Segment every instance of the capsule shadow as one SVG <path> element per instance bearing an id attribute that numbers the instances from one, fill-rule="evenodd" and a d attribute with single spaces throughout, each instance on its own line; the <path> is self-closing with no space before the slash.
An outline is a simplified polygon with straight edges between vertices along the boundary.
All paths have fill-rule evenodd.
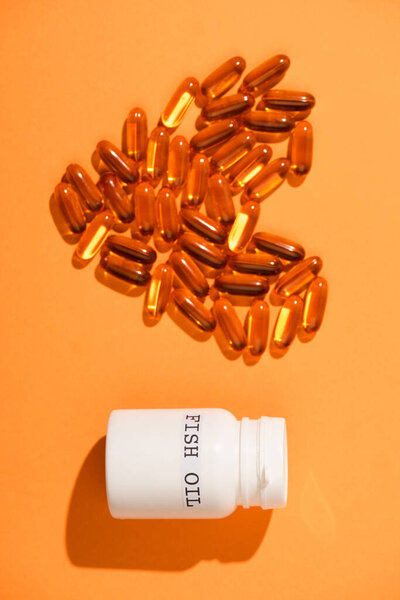
<path id="1" fill-rule="evenodd" d="M 137 286 L 129 282 L 119 278 L 107 272 L 98 264 L 94 272 L 96 280 L 107 287 L 117 292 L 127 296 L 133 297 L 137 297 L 142 296 L 146 289 L 146 286 Z"/>
<path id="2" fill-rule="evenodd" d="M 297 176 L 293 174 L 289 171 L 286 176 L 286 180 L 288 184 L 292 187 L 298 187 L 303 184 L 307 176 L 308 175 L 300 175 L 302 176 L 297 175 Z"/>
<path id="3" fill-rule="evenodd" d="M 233 349 L 229 344 L 221 329 L 217 323 L 216 328 L 214 332 L 214 338 L 221 352 L 228 360 L 233 361 L 238 359 L 242 355 L 242 351 L 238 351 Z"/>
<path id="4" fill-rule="evenodd" d="M 189 336 L 196 341 L 201 342 L 205 342 L 209 340 L 213 332 L 208 332 L 200 330 L 199 328 L 186 317 L 181 312 L 177 307 L 174 302 L 170 302 L 167 307 L 166 311 L 168 315 L 175 324 Z"/>
<path id="5" fill-rule="evenodd" d="M 258 363 L 262 356 L 262 354 L 260 355 L 254 355 L 246 348 L 243 352 L 243 362 L 244 362 L 246 366 L 254 366 Z"/>
<path id="6" fill-rule="evenodd" d="M 276 359 L 280 359 L 284 357 L 288 351 L 289 347 L 282 348 L 278 347 L 271 339 L 271 342 L 269 346 L 269 350 L 271 357 L 272 357 Z"/>
<path id="7" fill-rule="evenodd" d="M 76 250 L 75 250 L 71 258 L 71 263 L 74 268 L 79 270 L 84 268 L 89 265 L 92 261 L 94 257 L 91 259 L 86 260 L 81 258 L 76 252 Z"/>
<path id="8" fill-rule="evenodd" d="M 300 326 L 297 332 L 297 336 L 300 342 L 303 343 L 307 343 L 311 341 L 315 336 L 317 332 L 316 331 L 312 332 L 307 332 L 301 327 Z"/>
<path id="9" fill-rule="evenodd" d="M 72 233 L 62 213 L 60 206 L 55 197 L 53 193 L 49 200 L 49 208 L 52 219 L 59 233 L 62 238 L 67 244 L 74 245 L 80 240 L 81 234 Z"/>

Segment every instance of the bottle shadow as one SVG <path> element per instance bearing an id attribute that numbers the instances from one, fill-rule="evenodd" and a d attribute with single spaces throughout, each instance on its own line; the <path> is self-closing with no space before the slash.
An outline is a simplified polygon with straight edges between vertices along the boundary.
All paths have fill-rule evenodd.
<path id="1" fill-rule="evenodd" d="M 68 511 L 66 527 L 66 550 L 71 563 L 79 567 L 172 571 L 181 571 L 190 568 L 202 560 L 216 559 L 222 562 L 242 562 L 250 559 L 262 542 L 270 521 L 272 512 L 254 508 L 250 510 L 237 509 L 234 514 L 224 519 L 210 520 L 125 520 L 113 519 L 108 510 L 105 486 L 105 437 L 102 437 L 93 447 L 84 461 L 74 487 Z"/>

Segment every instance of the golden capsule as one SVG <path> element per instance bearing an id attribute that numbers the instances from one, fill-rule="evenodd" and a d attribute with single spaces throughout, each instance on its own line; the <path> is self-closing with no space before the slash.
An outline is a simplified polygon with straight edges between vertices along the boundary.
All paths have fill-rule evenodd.
<path id="1" fill-rule="evenodd" d="M 290 112 L 297 111 L 303 112 L 311 110 L 315 104 L 315 97 L 311 94 L 306 92 L 276 89 L 270 89 L 262 96 L 262 100 L 267 108 L 277 110 Z"/>
<path id="2" fill-rule="evenodd" d="M 201 85 L 201 93 L 210 98 L 218 98 L 224 94 L 236 84 L 244 70 L 246 66 L 245 60 L 239 56 L 235 56 L 224 63 L 204 79 Z"/>
<path id="3" fill-rule="evenodd" d="M 102 209 L 104 205 L 104 198 L 92 179 L 86 171 L 78 164 L 71 164 L 67 166 L 66 173 L 66 178 L 69 183 L 74 186 L 82 202 L 82 205 L 91 211 L 98 211 Z"/>
<path id="4" fill-rule="evenodd" d="M 165 183 L 172 189 L 181 188 L 185 183 L 187 176 L 189 165 L 189 144 L 185 137 L 181 136 L 175 136 L 171 141 L 169 147 L 167 173 L 165 179 L 166 179 Z"/>
<path id="5" fill-rule="evenodd" d="M 240 132 L 225 143 L 213 154 L 210 164 L 213 169 L 225 174 L 229 172 L 236 164 L 239 161 L 248 154 L 256 142 L 256 138 L 254 134 L 250 132 Z"/>
<path id="6" fill-rule="evenodd" d="M 172 288 L 173 278 L 173 271 L 171 266 L 167 264 L 159 264 L 154 270 L 149 287 L 148 288 L 145 307 L 148 315 L 154 320 L 159 321 L 166 310 Z"/>
<path id="7" fill-rule="evenodd" d="M 294 126 L 294 121 L 290 114 L 284 112 L 271 110 L 267 111 L 263 110 L 256 110 L 252 111 L 248 111 L 243 117 L 243 125 L 247 128 L 253 131 L 276 133 L 288 132 L 292 130 Z"/>
<path id="8" fill-rule="evenodd" d="M 259 232 L 253 235 L 252 241 L 257 249 L 263 252 L 275 255 L 286 261 L 298 261 L 303 259 L 305 255 L 305 250 L 301 245 L 297 243 L 271 233 Z"/>
<path id="9" fill-rule="evenodd" d="M 215 318 L 209 309 L 195 296 L 187 290 L 183 288 L 179 289 L 175 289 L 172 294 L 172 297 L 176 305 L 183 314 L 203 331 L 210 332 L 214 330 L 216 325 Z"/>
<path id="10" fill-rule="evenodd" d="M 183 80 L 176 90 L 167 104 L 160 118 L 160 124 L 171 130 L 175 129 L 178 127 L 187 111 L 195 99 L 199 91 L 199 84 L 196 78 L 190 77 Z"/>
<path id="11" fill-rule="evenodd" d="M 95 216 L 95 217 L 88 226 L 80 239 L 76 248 L 76 253 L 78 257 L 85 261 L 93 258 L 99 251 L 106 240 L 108 234 L 114 225 L 115 219 L 110 211 L 104 211 Z"/>
<path id="12" fill-rule="evenodd" d="M 145 159 L 146 155 L 148 132 L 147 119 L 145 111 L 139 107 L 135 107 L 130 112 L 127 119 L 126 128 L 126 152 L 131 158 L 137 162 L 141 162 Z"/>
<path id="13" fill-rule="evenodd" d="M 188 173 L 185 187 L 183 191 L 181 203 L 182 206 L 188 206 L 197 207 L 201 205 L 205 198 L 208 190 L 209 162 L 207 157 L 199 153 L 194 156 Z"/>
<path id="14" fill-rule="evenodd" d="M 148 265 L 150 265 L 155 262 L 157 255 L 154 249 L 146 243 L 136 239 L 131 239 L 123 235 L 117 235 L 113 234 L 107 238 L 104 246 L 115 254 L 117 254 L 133 261 L 142 263 Z"/>
<path id="15" fill-rule="evenodd" d="M 167 187 L 163 187 L 158 191 L 156 202 L 156 223 L 161 236 L 166 242 L 172 242 L 177 239 L 180 233 L 180 222 L 174 192 Z"/>
<path id="16" fill-rule="evenodd" d="M 169 139 L 168 131 L 163 127 L 156 127 L 151 133 L 148 142 L 147 150 L 146 169 L 147 175 L 154 183 L 158 183 L 161 177 L 163 177 L 167 170 L 168 161 Z"/>
<path id="17" fill-rule="evenodd" d="M 234 350 L 241 351 L 246 345 L 246 336 L 245 331 L 233 306 L 229 300 L 221 297 L 214 302 L 213 309 L 213 313 L 218 324 L 224 336 L 230 345 Z"/>
<path id="18" fill-rule="evenodd" d="M 258 96 L 275 85 L 282 79 L 290 65 L 290 60 L 286 55 L 279 54 L 268 59 L 249 72 L 245 76 L 239 89 L 243 92 L 248 92 Z"/>
<path id="19" fill-rule="evenodd" d="M 254 97 L 250 94 L 239 93 L 212 100 L 210 100 L 202 110 L 201 115 L 205 121 L 212 121 L 231 118 L 251 109 L 254 104 Z"/>
<path id="20" fill-rule="evenodd" d="M 214 286 L 221 292 L 228 293 L 232 295 L 251 296 L 257 296 L 264 295 L 268 292 L 269 286 L 268 280 L 264 277 L 246 273 L 227 273 L 216 276 Z"/>
<path id="21" fill-rule="evenodd" d="M 203 118 L 201 114 L 197 117 L 197 118 L 195 122 L 195 127 L 197 131 L 199 131 L 209 126 L 211 124 Z"/>
<path id="22" fill-rule="evenodd" d="M 314 256 L 306 259 L 295 265 L 280 278 L 276 284 L 275 291 L 280 297 L 287 297 L 300 292 L 306 288 L 310 282 L 314 279 L 321 269 L 323 264 L 321 258 Z"/>
<path id="23" fill-rule="evenodd" d="M 206 239 L 217 244 L 223 244 L 227 237 L 227 231 L 219 222 L 203 214 L 196 210 L 184 208 L 181 211 L 181 216 L 185 226 Z"/>
<path id="24" fill-rule="evenodd" d="M 185 232 L 180 238 L 180 244 L 182 249 L 188 254 L 197 260 L 215 269 L 218 269 L 224 267 L 227 261 L 226 255 L 218 248 L 197 234 L 190 232 Z"/>
<path id="25" fill-rule="evenodd" d="M 125 192 L 120 184 L 116 175 L 112 173 L 106 173 L 102 175 L 99 184 L 99 189 L 103 192 L 107 206 L 122 223 L 128 223 L 132 221 L 134 217 L 134 208 L 130 197 Z"/>
<path id="26" fill-rule="evenodd" d="M 143 264 L 138 263 L 111 252 L 109 252 L 102 255 L 100 262 L 101 267 L 107 272 L 123 280 L 138 286 L 144 286 L 147 284 L 151 277 L 150 273 Z"/>
<path id="27" fill-rule="evenodd" d="M 279 158 L 264 166 L 259 173 L 246 185 L 241 200 L 241 204 L 245 203 L 249 200 L 260 202 L 265 199 L 280 187 L 285 180 L 290 166 L 290 161 L 284 158 Z"/>
<path id="28" fill-rule="evenodd" d="M 302 328 L 306 334 L 315 334 L 321 326 L 327 301 L 328 287 L 327 281 L 322 277 L 316 277 L 309 286 L 306 293 L 302 318 Z"/>
<path id="29" fill-rule="evenodd" d="M 86 227 L 86 221 L 78 196 L 73 187 L 69 184 L 61 182 L 55 187 L 54 194 L 55 199 L 59 206 L 67 224 L 72 232 L 78 234 L 82 233 Z"/>
<path id="30" fill-rule="evenodd" d="M 231 225 L 235 220 L 235 209 L 230 188 L 228 183 L 222 174 L 215 174 L 209 178 L 209 196 L 213 214 L 218 220 L 218 221 L 224 225 Z"/>
<path id="31" fill-rule="evenodd" d="M 110 142 L 103 140 L 97 144 L 96 149 L 100 157 L 110 170 L 116 174 L 121 180 L 127 183 L 134 183 L 138 180 L 139 176 L 137 165 L 130 157 L 126 155 L 113 144 Z"/>
<path id="32" fill-rule="evenodd" d="M 173 251 L 169 258 L 169 262 L 179 280 L 190 290 L 197 296 L 206 296 L 209 290 L 209 286 L 203 273 L 190 256 L 184 252 L 180 251 Z"/>
<path id="33" fill-rule="evenodd" d="M 279 311 L 274 327 L 270 344 L 271 354 L 276 357 L 282 357 L 287 351 L 289 347 L 295 338 L 301 319 L 302 314 L 303 302 L 299 296 L 294 295 L 285 300 Z"/>
<path id="34" fill-rule="evenodd" d="M 254 178 L 269 161 L 272 154 L 271 148 L 267 144 L 262 144 L 252 149 L 242 158 L 229 169 L 227 176 L 233 194 L 236 194 L 243 190 L 248 183 L 254 179 Z"/>
<path id="35" fill-rule="evenodd" d="M 154 230 L 155 222 L 155 195 L 154 188 L 147 182 L 142 182 L 137 187 L 134 194 L 134 198 L 135 214 L 137 226 L 140 232 L 143 236 L 152 235 Z"/>
<path id="36" fill-rule="evenodd" d="M 240 253 L 230 258 L 230 265 L 234 271 L 264 276 L 273 276 L 279 274 L 282 270 L 283 267 L 281 262 L 278 257 L 262 253 Z"/>
<path id="37" fill-rule="evenodd" d="M 251 354 L 255 356 L 259 356 L 263 354 L 267 346 L 269 323 L 269 307 L 267 302 L 263 300 L 254 300 L 250 308 L 246 320 L 247 346 Z"/>
<path id="38" fill-rule="evenodd" d="M 260 208 L 257 202 L 250 201 L 243 205 L 236 217 L 229 234 L 228 239 L 228 248 L 231 253 L 239 253 L 243 251 L 247 245 L 252 235 L 260 214 Z"/>
<path id="39" fill-rule="evenodd" d="M 198 132 L 196 135 L 191 138 L 190 145 L 193 150 L 197 152 L 203 152 L 213 148 L 227 141 L 238 131 L 239 126 L 236 120 L 223 120 L 212 124 Z"/>
<path id="40" fill-rule="evenodd" d="M 294 178 L 298 180 L 298 183 L 301 183 L 310 170 L 312 164 L 313 142 L 313 130 L 311 124 L 306 121 L 299 121 L 291 134 L 288 153 L 288 158 L 290 161 L 288 180 Z"/>

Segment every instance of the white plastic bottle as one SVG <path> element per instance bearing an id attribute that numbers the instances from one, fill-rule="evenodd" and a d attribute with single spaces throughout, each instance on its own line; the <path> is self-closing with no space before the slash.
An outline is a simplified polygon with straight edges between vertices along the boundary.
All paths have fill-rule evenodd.
<path id="1" fill-rule="evenodd" d="M 287 495 L 287 472 L 286 427 L 284 419 L 264 417 L 254 421 L 244 417 L 240 422 L 229 412 L 224 409 L 148 409 L 114 410 L 109 417 L 106 445 L 106 478 L 108 503 L 111 514 L 116 518 L 220 518 L 230 515 L 239 504 L 244 507 L 259 506 L 264 509 L 285 507 Z"/>

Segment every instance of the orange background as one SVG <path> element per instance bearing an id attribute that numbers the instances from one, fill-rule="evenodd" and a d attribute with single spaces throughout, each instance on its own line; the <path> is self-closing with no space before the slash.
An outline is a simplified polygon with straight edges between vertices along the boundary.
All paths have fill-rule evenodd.
<path id="1" fill-rule="evenodd" d="M 398 63 L 400 5 L 393 1 L 282 2 L 174 1 L 3 1 L 1 5 L 1 119 L 0 176 L 1 184 L 2 366 L 0 536 L 0 597 L 5 600 L 135 598 L 198 598 L 363 599 L 400 597 L 399 371 L 398 358 L 399 309 L 398 246 L 399 227 L 398 158 L 400 87 Z M 49 213 L 49 196 L 68 162 L 79 162 L 90 170 L 90 154 L 100 138 L 119 143 L 122 122 L 133 105 L 145 106 L 152 126 L 178 81 L 191 74 L 201 79 L 229 56 L 243 55 L 251 67 L 279 51 L 293 59 L 284 86 L 314 92 L 318 101 L 310 119 L 315 127 L 315 158 L 312 173 L 301 188 L 283 187 L 263 204 L 260 229 L 269 229 L 305 244 L 308 254 L 321 254 L 331 289 L 327 312 L 321 331 L 309 345 L 296 342 L 286 357 L 276 361 L 266 354 L 256 366 L 224 357 L 214 338 L 206 342 L 194 341 L 166 315 L 156 328 L 147 328 L 142 321 L 142 300 L 117 293 L 94 279 L 95 263 L 80 271 L 71 266 L 72 247 L 61 240 Z M 103 437 L 109 412 L 114 408 L 220 406 L 239 416 L 286 416 L 289 440 L 289 500 L 287 509 L 270 512 L 238 510 L 231 518 L 217 522 L 116 522 L 107 515 L 102 470 Z M 182 131 L 190 136 L 197 110 L 192 108 Z"/>

